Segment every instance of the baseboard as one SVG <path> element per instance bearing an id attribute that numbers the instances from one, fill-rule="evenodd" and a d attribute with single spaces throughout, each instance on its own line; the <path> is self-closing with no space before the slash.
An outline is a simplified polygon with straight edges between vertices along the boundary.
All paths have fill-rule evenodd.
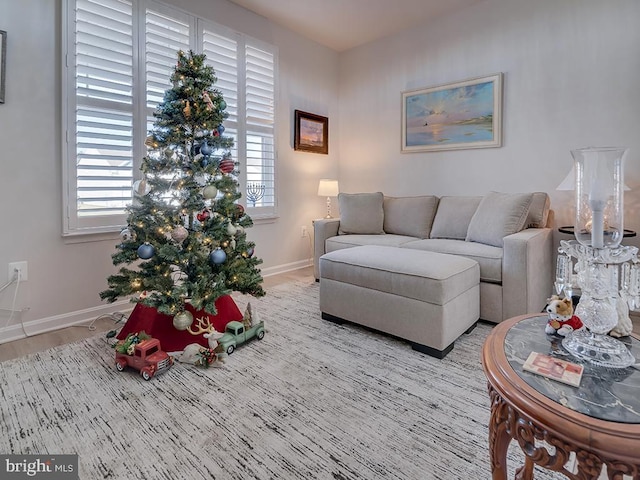
<path id="1" fill-rule="evenodd" d="M 313 265 L 312 261 L 307 259 L 290 263 L 267 268 L 261 270 L 261 274 L 265 277 L 288 272 L 308 267 Z"/>
<path id="2" fill-rule="evenodd" d="M 10 326 L 5 329 L 0 330 L 0 344 L 28 337 L 71 326 L 85 323 L 88 324 L 99 317 L 119 312 L 127 314 L 133 309 L 134 305 L 127 300 L 122 300 L 111 304 L 99 306 L 44 318 L 34 320 L 26 322 L 22 325 L 18 323 Z"/>

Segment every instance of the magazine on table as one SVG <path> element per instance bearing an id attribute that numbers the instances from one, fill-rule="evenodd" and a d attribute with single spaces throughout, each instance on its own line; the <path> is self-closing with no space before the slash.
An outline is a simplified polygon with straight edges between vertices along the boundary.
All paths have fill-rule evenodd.
<path id="1" fill-rule="evenodd" d="M 573 386 L 579 387 L 584 368 L 583 365 L 576 364 L 547 355 L 532 351 L 523 366 L 524 370 Z"/>

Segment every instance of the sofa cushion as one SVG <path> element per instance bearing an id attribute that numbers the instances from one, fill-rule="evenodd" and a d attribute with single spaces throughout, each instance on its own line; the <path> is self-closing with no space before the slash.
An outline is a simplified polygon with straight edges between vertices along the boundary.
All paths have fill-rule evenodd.
<path id="1" fill-rule="evenodd" d="M 345 248 L 366 245 L 397 246 L 396 247 L 408 242 L 415 241 L 416 237 L 403 236 L 394 234 L 378 235 L 365 235 L 359 234 L 357 235 L 340 235 L 328 238 L 325 242 L 325 252 L 329 252 Z"/>
<path id="2" fill-rule="evenodd" d="M 494 192 L 490 192 L 481 201 L 469 225 L 466 240 L 499 247 L 503 247 L 503 237 L 516 233 L 522 229 L 526 220 L 533 197 L 532 193 L 524 194 L 513 194 Z"/>
<path id="3" fill-rule="evenodd" d="M 383 205 L 384 211 L 384 222 L 383 224 L 385 233 L 411 236 L 423 239 L 429 237 L 438 202 L 438 198 L 434 196 L 394 197 L 385 197 Z"/>
<path id="4" fill-rule="evenodd" d="M 339 193 L 338 198 L 340 213 L 340 219 L 339 234 L 384 234 L 383 228 L 384 216 L 383 204 L 384 196 L 382 192 L 376 192 L 374 193 L 359 193 L 353 194 Z"/>
<path id="5" fill-rule="evenodd" d="M 550 207 L 550 199 L 547 193 L 543 192 L 534 192 L 528 215 L 524 225 L 525 228 L 545 228 L 547 224 Z"/>
<path id="6" fill-rule="evenodd" d="M 467 242 L 459 240 L 443 239 L 428 239 L 424 240 L 416 240 L 398 245 L 404 249 L 414 249 L 461 256 L 474 260 L 480 265 L 480 281 L 500 284 L 502 281 L 502 270 L 503 248 L 472 242 Z"/>
<path id="7" fill-rule="evenodd" d="M 441 238 L 465 240 L 467 235 L 468 226 L 482 198 L 481 196 L 444 196 L 439 200 L 437 211 L 435 216 L 430 234 L 430 238 Z"/>

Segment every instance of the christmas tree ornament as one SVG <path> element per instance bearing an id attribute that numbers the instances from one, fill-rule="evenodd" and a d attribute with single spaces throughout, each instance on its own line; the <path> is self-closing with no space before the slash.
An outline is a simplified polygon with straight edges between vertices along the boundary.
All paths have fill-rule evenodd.
<path id="1" fill-rule="evenodd" d="M 237 228 L 231 223 L 230 222 L 227 226 L 227 233 L 231 236 L 235 235 L 237 231 Z"/>
<path id="2" fill-rule="evenodd" d="M 221 124 L 220 124 L 217 129 L 217 130 L 219 134 L 219 135 L 223 135 L 224 131 L 225 131 L 225 127 Z"/>
<path id="3" fill-rule="evenodd" d="M 122 241 L 127 242 L 133 240 L 133 232 L 129 227 L 125 227 L 120 233 L 120 237 Z"/>
<path id="4" fill-rule="evenodd" d="M 220 162 L 220 166 L 219 167 L 222 172 L 227 174 L 232 172 L 234 170 L 235 166 L 234 161 L 227 157 Z"/>
<path id="5" fill-rule="evenodd" d="M 231 249 L 235 250 L 237 243 L 236 245 L 236 240 L 233 238 L 232 238 L 229 243 L 229 245 L 231 248 Z"/>
<path id="6" fill-rule="evenodd" d="M 181 243 L 188 237 L 189 233 L 187 229 L 183 226 L 181 225 L 177 225 L 171 232 L 171 238 L 175 241 L 179 243 Z"/>
<path id="7" fill-rule="evenodd" d="M 207 91 L 206 90 L 202 92 L 202 97 L 206 104 L 207 109 L 209 110 L 213 110 L 214 106 L 214 105 Z"/>
<path id="8" fill-rule="evenodd" d="M 211 252 L 210 257 L 210 262 L 217 265 L 221 264 L 225 262 L 227 258 L 227 256 L 224 250 L 223 250 L 219 247 L 218 247 L 213 251 Z"/>
<path id="9" fill-rule="evenodd" d="M 151 188 L 149 184 L 146 179 L 143 178 L 143 179 L 135 181 L 133 185 L 133 190 L 134 194 L 141 196 L 147 195 L 151 190 Z"/>
<path id="10" fill-rule="evenodd" d="M 149 259 L 153 257 L 155 253 L 155 249 L 152 245 L 147 242 L 146 242 L 141 245 L 137 248 L 137 253 L 140 258 L 145 260 Z"/>
<path id="11" fill-rule="evenodd" d="M 235 206 L 236 211 L 235 214 L 236 219 L 238 219 L 242 217 L 244 215 L 245 211 L 244 206 L 240 204 L 236 203 Z"/>
<path id="12" fill-rule="evenodd" d="M 211 155 L 212 152 L 213 154 L 213 147 L 208 144 L 207 140 L 203 140 L 205 141 L 200 145 L 200 153 L 206 156 Z"/>
<path id="13" fill-rule="evenodd" d="M 188 276 L 186 273 L 179 269 L 179 267 L 175 265 L 171 265 L 171 269 L 172 271 L 170 275 L 174 285 L 179 286 L 184 284 L 184 282 L 188 280 Z"/>
<path id="14" fill-rule="evenodd" d="M 201 162 L 205 157 L 206 156 L 201 153 L 199 153 L 194 156 L 194 161 L 197 162 Z"/>
<path id="15" fill-rule="evenodd" d="M 252 247 L 251 247 L 247 249 L 247 254 L 249 258 L 253 256 L 254 252 L 254 248 Z"/>
<path id="16" fill-rule="evenodd" d="M 190 117 L 191 113 L 191 106 L 189 101 L 187 100 L 184 108 L 183 111 L 185 118 L 186 118 Z"/>
<path id="17" fill-rule="evenodd" d="M 210 184 L 210 185 L 205 186 L 203 190 L 203 197 L 206 199 L 213 199 L 217 197 L 218 191 L 215 185 Z"/>
<path id="18" fill-rule="evenodd" d="M 178 330 L 183 331 L 190 327 L 193 321 L 193 315 L 189 311 L 185 310 L 176 314 L 173 319 L 173 326 Z"/>
<path id="19" fill-rule="evenodd" d="M 236 228 L 236 235 L 241 235 L 246 232 L 245 231 L 244 227 L 240 226 L 242 225 L 237 225 Z"/>
<path id="20" fill-rule="evenodd" d="M 225 110 L 227 107 L 227 103 L 221 98 L 219 102 L 219 106 L 220 110 Z"/>
<path id="21" fill-rule="evenodd" d="M 148 136 L 147 136 L 144 143 L 146 144 L 144 145 L 150 148 L 155 148 L 157 145 L 153 136 L 154 135 L 150 135 Z"/>
<path id="22" fill-rule="evenodd" d="M 210 214 L 209 210 L 205 209 L 204 209 L 196 215 L 197 220 L 201 222 L 203 222 L 210 218 Z"/>

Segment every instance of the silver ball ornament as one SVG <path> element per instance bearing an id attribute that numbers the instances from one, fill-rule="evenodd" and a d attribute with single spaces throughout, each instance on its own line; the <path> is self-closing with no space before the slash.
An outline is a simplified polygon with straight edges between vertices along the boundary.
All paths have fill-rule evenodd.
<path id="1" fill-rule="evenodd" d="M 151 190 L 151 188 L 146 179 L 140 179 L 142 180 L 137 180 L 133 185 L 133 190 L 136 195 L 143 196 L 148 194 Z"/>
<path id="2" fill-rule="evenodd" d="M 213 185 L 208 185 L 204 187 L 203 191 L 203 195 L 205 199 L 215 199 L 218 194 L 218 189 Z"/>
<path id="3" fill-rule="evenodd" d="M 192 324 L 193 320 L 193 316 L 190 312 L 185 310 L 185 311 L 180 312 L 174 316 L 173 321 L 173 326 L 178 330 L 183 331 L 187 329 Z"/>

